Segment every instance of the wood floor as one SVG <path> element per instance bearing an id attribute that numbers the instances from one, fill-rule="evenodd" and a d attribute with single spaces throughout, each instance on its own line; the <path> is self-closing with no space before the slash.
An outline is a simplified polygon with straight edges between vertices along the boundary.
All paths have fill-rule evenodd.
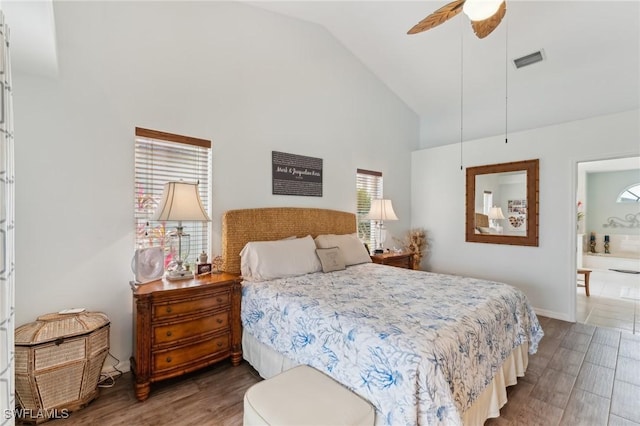
<path id="1" fill-rule="evenodd" d="M 526 376 L 520 379 L 517 385 L 508 389 L 508 403 L 501 409 L 501 417 L 487 421 L 486 425 L 595 425 L 640 425 L 640 336 L 615 330 L 539 317 L 545 333 L 537 354 L 531 356 Z M 46 423 L 51 426 L 90 425 L 108 426 L 113 425 L 242 425 L 244 391 L 260 380 L 255 371 L 244 361 L 239 367 L 232 367 L 227 361 L 217 365 L 188 376 L 154 385 L 149 399 L 143 403 L 138 403 L 133 394 L 131 374 L 127 373 L 118 380 L 114 387 L 102 389 L 100 397 L 85 408 L 70 415 L 68 419 L 54 420 Z"/>
<path id="2" fill-rule="evenodd" d="M 485 425 L 612 425 L 640 425 L 640 336 L 616 330 L 578 323 L 574 324 L 539 316 L 545 335 L 537 353 L 531 356 L 526 374 L 516 385 L 508 389 L 508 403 L 502 408 L 500 418 L 488 420 Z"/>

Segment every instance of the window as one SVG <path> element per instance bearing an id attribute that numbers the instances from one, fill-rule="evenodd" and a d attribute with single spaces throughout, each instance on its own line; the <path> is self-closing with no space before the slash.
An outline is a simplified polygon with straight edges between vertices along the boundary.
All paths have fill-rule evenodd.
<path id="1" fill-rule="evenodd" d="M 372 231 L 373 227 L 373 221 L 363 218 L 369 211 L 372 199 L 381 199 L 383 196 L 383 180 L 381 172 L 357 169 L 357 207 L 358 237 L 372 248 L 374 244 Z"/>
<path id="2" fill-rule="evenodd" d="M 493 195 L 491 191 L 484 191 L 483 196 L 483 214 L 488 215 L 493 205 Z"/>
<path id="3" fill-rule="evenodd" d="M 168 249 L 165 243 L 166 234 L 176 229 L 177 222 L 151 222 L 150 219 L 161 199 L 164 186 L 167 181 L 197 182 L 201 200 L 207 212 L 211 211 L 210 203 L 211 141 L 199 139 L 146 129 L 136 128 L 135 135 L 135 172 L 134 181 L 135 189 L 134 200 L 135 204 L 134 209 L 136 231 L 135 248 L 158 246 Z M 183 222 L 184 232 L 190 235 L 190 245 L 187 263 L 193 263 L 202 251 L 209 253 L 209 244 L 210 226 L 208 222 Z"/>
<path id="4" fill-rule="evenodd" d="M 638 183 L 628 187 L 620 193 L 617 199 L 617 203 L 640 203 L 640 183 Z"/>

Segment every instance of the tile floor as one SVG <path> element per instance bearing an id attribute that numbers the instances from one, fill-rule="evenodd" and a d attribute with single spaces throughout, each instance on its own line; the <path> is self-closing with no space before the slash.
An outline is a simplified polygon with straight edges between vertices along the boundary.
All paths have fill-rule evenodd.
<path id="1" fill-rule="evenodd" d="M 590 277 L 590 297 L 586 297 L 584 287 L 580 287 L 584 280 L 582 275 L 578 275 L 576 318 L 577 322 L 597 326 L 611 328 L 625 332 L 636 334 L 640 334 L 640 274 L 630 274 L 601 269 L 592 269 Z M 621 294 L 626 286 L 631 293 L 631 297 L 635 295 L 636 299 L 622 298 Z"/>

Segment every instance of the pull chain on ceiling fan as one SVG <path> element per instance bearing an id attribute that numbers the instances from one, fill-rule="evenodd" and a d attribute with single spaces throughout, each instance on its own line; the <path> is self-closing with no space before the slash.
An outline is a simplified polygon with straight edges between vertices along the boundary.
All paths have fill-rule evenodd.
<path id="1" fill-rule="evenodd" d="M 457 0 L 447 4 L 434 12 L 422 20 L 408 31 L 408 34 L 415 34 L 426 31 L 439 25 L 456 16 L 462 11 L 469 17 L 473 29 L 477 37 L 482 39 L 489 35 L 500 23 L 505 15 L 506 11 L 506 2 L 503 0 Z"/>

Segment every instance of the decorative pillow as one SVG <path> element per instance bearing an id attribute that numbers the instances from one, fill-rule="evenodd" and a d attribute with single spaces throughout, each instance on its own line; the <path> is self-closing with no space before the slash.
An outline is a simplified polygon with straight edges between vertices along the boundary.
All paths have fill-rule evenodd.
<path id="1" fill-rule="evenodd" d="M 339 247 L 343 255 L 345 261 L 345 265 L 348 266 L 363 263 L 371 262 L 371 258 L 364 245 L 355 234 L 344 234 L 340 235 L 332 234 L 320 235 L 314 239 L 318 248 L 324 248 Z"/>
<path id="2" fill-rule="evenodd" d="M 316 247 L 311 235 L 303 238 L 290 239 L 284 240 L 251 242 L 247 243 L 240 253 L 241 259 L 241 273 L 244 280 L 251 281 L 261 281 L 306 274 L 323 270 L 315 251 Z"/>
<path id="3" fill-rule="evenodd" d="M 323 272 L 330 272 L 340 270 L 344 270 L 346 267 L 344 258 L 342 252 L 339 247 L 333 247 L 329 248 L 319 248 L 315 250 L 321 263 Z"/>

